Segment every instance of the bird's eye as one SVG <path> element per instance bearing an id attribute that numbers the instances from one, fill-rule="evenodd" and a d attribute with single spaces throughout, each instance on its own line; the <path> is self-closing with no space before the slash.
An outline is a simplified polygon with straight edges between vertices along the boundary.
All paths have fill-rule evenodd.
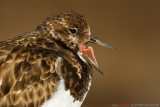
<path id="1" fill-rule="evenodd" d="M 75 34 L 78 32 L 77 28 L 70 28 L 69 31 L 70 33 Z"/>

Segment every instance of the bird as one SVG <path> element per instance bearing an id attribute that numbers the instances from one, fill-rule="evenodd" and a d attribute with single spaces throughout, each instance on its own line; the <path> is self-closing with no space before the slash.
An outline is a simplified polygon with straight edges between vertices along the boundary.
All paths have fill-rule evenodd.
<path id="1" fill-rule="evenodd" d="M 101 73 L 103 73 L 99 68 L 95 57 L 94 52 L 92 47 L 85 47 L 89 43 L 93 43 L 108 47 L 114 49 L 114 47 L 100 40 L 91 34 L 90 28 L 88 23 L 84 15 L 74 11 L 67 11 L 55 14 L 48 17 L 38 25 L 35 29 L 30 32 L 25 33 L 15 37 L 15 38 L 0 42 L 0 107 L 64 107 L 81 107 L 83 102 L 84 101 L 89 90 L 92 82 L 93 76 L 93 69 L 95 69 Z M 87 53 L 91 53 L 90 57 Z"/>

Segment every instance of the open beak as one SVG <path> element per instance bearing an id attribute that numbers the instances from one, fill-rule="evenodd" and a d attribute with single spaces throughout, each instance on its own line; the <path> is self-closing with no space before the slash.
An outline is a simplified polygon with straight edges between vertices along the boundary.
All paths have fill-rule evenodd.
<path id="1" fill-rule="evenodd" d="M 88 41 L 89 42 L 96 43 L 94 44 L 99 44 L 99 45 L 111 48 L 115 50 L 116 48 L 107 43 L 104 42 L 99 40 L 99 39 L 91 35 L 90 36 L 90 37 Z"/>
<path id="2" fill-rule="evenodd" d="M 94 52 L 92 47 L 90 47 L 87 49 L 86 50 L 85 45 L 83 49 L 82 48 L 84 55 L 85 53 L 85 56 L 89 61 L 94 68 L 99 72 L 102 74 L 104 73 L 98 68 L 98 65 L 96 59 L 94 55 Z M 115 50 L 116 48 L 107 43 L 104 42 L 99 40 L 99 39 L 91 35 L 90 36 L 90 37 L 88 41 L 87 40 L 86 44 L 90 42 L 95 44 L 99 44 L 99 45 L 111 48 Z M 90 59 L 86 53 L 86 52 L 90 51 L 92 56 L 93 61 L 92 59 L 91 61 L 91 57 Z"/>

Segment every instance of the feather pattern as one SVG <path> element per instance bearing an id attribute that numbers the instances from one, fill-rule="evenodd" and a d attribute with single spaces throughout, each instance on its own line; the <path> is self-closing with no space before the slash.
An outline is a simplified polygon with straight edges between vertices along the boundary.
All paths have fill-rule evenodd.
<path id="1" fill-rule="evenodd" d="M 45 102 L 49 100 L 57 91 L 57 87 L 61 84 L 59 84 L 63 77 L 64 90 L 68 91 L 73 98 L 73 102 L 80 101 L 78 102 L 83 102 L 87 92 L 88 92 L 91 80 L 92 74 L 92 67 L 90 63 L 86 61 L 82 60 L 82 58 L 76 53 L 80 50 L 78 45 L 81 45 L 85 42 L 83 41 L 88 39 L 88 34 L 86 37 L 86 28 L 89 32 L 87 23 L 83 16 L 79 14 L 74 12 L 66 13 L 51 16 L 48 18 L 37 27 L 37 29 L 31 32 L 23 34 L 13 39 L 6 41 L 0 42 L 0 107 L 6 107 L 10 106 L 21 107 L 39 107 Z M 68 27 L 72 27 L 73 26 L 80 26 L 79 29 L 81 37 L 71 37 L 71 34 L 67 32 Z M 61 57 L 61 61 L 58 65 L 56 61 Z M 74 24 L 67 23 L 67 21 L 74 22 Z"/>
<path id="2" fill-rule="evenodd" d="M 54 66 L 53 66 L 57 57 L 51 52 L 47 53 L 47 50 L 38 48 L 34 48 L 26 46 L 18 46 L 13 44 L 1 43 L 1 48 L 0 50 L 2 55 L 0 57 L 0 78 L 1 82 L 0 87 L 0 106 L 7 106 L 14 105 L 22 107 L 25 106 L 29 106 L 33 105 L 36 107 L 40 106 L 43 102 L 49 99 L 52 94 L 56 91 L 57 83 L 59 79 L 58 75 L 55 72 Z M 19 38 L 18 41 L 20 41 Z M 47 56 L 49 57 L 44 57 Z"/>

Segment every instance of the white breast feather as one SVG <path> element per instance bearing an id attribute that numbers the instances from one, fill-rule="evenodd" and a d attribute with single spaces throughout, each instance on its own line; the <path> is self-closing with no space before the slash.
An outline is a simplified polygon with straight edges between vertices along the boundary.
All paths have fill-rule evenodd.
<path id="1" fill-rule="evenodd" d="M 2 79 L 0 79 L 0 87 L 2 84 Z"/>
<path id="2" fill-rule="evenodd" d="M 88 92 L 86 92 L 82 101 L 74 101 L 74 98 L 70 95 L 70 91 L 68 89 L 66 92 L 64 85 L 64 81 L 62 77 L 61 76 L 59 83 L 58 88 L 57 86 L 57 91 L 52 95 L 50 99 L 42 104 L 42 107 L 81 107 L 82 104 Z M 59 62 L 61 58 L 59 57 L 56 62 L 56 64 L 58 64 L 58 62 Z M 89 90 L 89 89 L 91 85 L 91 81 L 90 79 L 88 90 Z M 57 66 L 59 65 L 55 65 Z M 91 79 L 91 77 L 89 78 Z"/>

